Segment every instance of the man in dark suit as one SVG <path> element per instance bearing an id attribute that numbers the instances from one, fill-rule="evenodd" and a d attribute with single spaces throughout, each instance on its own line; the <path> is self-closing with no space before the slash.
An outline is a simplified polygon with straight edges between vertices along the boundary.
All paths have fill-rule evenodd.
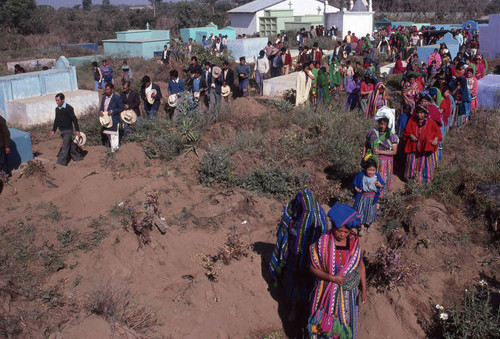
<path id="1" fill-rule="evenodd" d="M 209 107 L 209 99 L 211 87 L 210 86 L 212 82 L 211 67 L 211 63 L 209 62 L 205 62 L 204 67 L 204 69 L 201 75 L 202 79 L 203 77 L 208 86 L 207 92 L 205 94 L 204 99 L 204 103 L 207 108 Z"/>
<path id="2" fill-rule="evenodd" d="M 161 89 L 158 85 L 152 82 L 149 76 L 145 75 L 142 80 L 141 92 L 140 93 L 142 99 L 144 103 L 144 109 L 148 118 L 155 118 L 160 107 L 160 100 L 162 97 Z M 153 104 L 150 104 L 147 100 L 147 93 L 152 90 L 156 90 L 156 94 L 152 94 L 152 98 L 154 99 Z"/>
<path id="3" fill-rule="evenodd" d="M 118 132 L 119 124 L 121 119 L 120 114 L 124 109 L 124 105 L 122 100 L 120 96 L 114 93 L 114 84 L 108 83 L 105 87 L 105 92 L 101 102 L 99 116 L 101 117 L 106 114 L 112 118 L 113 125 L 108 128 L 104 128 L 103 134 L 107 135 L 111 148 L 111 152 L 117 151 L 119 147 L 119 139 Z"/>
<path id="4" fill-rule="evenodd" d="M 205 78 L 201 77 L 201 73 L 199 69 L 198 69 L 196 70 L 195 70 L 193 75 L 194 77 L 189 80 L 188 85 L 190 89 L 190 91 L 195 99 L 198 99 L 199 103 L 200 103 L 204 102 L 204 98 L 208 89 L 208 85 L 205 80 Z"/>
<path id="5" fill-rule="evenodd" d="M 0 115 L 0 171 L 2 171 L 9 176 L 9 172 L 7 164 L 7 155 L 11 153 L 10 144 L 11 143 L 10 136 L 10 132 L 7 126 L 5 119 Z M 0 180 L 0 193 L 2 188 L 1 183 L 2 183 Z"/>
<path id="6" fill-rule="evenodd" d="M 226 59 L 223 64 L 223 70 L 221 75 L 221 79 L 223 83 L 223 85 L 226 85 L 230 87 L 232 93 L 234 93 L 234 71 L 229 67 L 229 63 Z M 228 97 L 225 98 L 229 98 L 229 95 Z"/>
<path id="7" fill-rule="evenodd" d="M 137 91 L 131 89 L 131 85 L 130 81 L 124 81 L 123 85 L 122 87 L 123 91 L 120 95 L 124 104 L 124 110 L 133 110 L 136 114 L 139 118 L 141 114 L 140 109 L 140 97 Z M 122 137 L 127 138 L 129 133 L 129 126 L 127 123 L 123 122 L 124 133 Z"/>
<path id="8" fill-rule="evenodd" d="M 59 129 L 63 140 L 61 149 L 58 155 L 57 164 L 64 166 L 67 166 L 70 157 L 73 161 L 77 162 L 83 159 L 82 155 L 78 150 L 77 145 L 72 141 L 73 127 L 74 126 L 76 136 L 80 138 L 78 120 L 74 112 L 74 108 L 65 102 L 65 97 L 63 93 L 59 93 L 54 97 L 57 104 L 55 111 L 55 117 L 51 134 L 51 138 L 54 138 L 56 130 Z"/>

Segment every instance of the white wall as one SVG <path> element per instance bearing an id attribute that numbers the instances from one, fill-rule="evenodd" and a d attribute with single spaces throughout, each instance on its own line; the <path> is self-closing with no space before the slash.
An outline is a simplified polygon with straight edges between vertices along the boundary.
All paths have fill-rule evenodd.
<path id="1" fill-rule="evenodd" d="M 342 38 L 346 35 L 348 31 L 354 32 L 359 39 L 367 34 L 371 34 L 373 30 L 373 12 L 345 12 L 343 13 L 340 12 L 336 13 L 326 13 L 326 27 L 330 27 L 335 25 L 339 28 L 340 34 Z"/>
<path id="2" fill-rule="evenodd" d="M 320 15 L 322 15 L 324 11 L 324 2 L 313 0 L 290 0 L 290 1 L 284 1 L 272 6 L 266 9 L 290 9 L 290 6 L 287 4 L 291 1 L 294 16 L 307 15 L 319 15 L 317 10 L 318 6 L 321 8 Z M 327 12 L 335 12 L 339 11 L 339 9 L 329 5 L 327 5 Z"/>
<path id="3" fill-rule="evenodd" d="M 237 34 L 244 34 L 251 35 L 258 31 L 258 19 L 256 13 L 231 13 L 231 27 L 235 28 Z"/>

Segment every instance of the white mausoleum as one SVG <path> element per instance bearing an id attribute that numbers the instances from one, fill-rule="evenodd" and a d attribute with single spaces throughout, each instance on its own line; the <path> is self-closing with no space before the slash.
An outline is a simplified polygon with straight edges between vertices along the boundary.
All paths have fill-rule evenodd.
<path id="1" fill-rule="evenodd" d="M 343 37 L 350 31 L 359 37 L 365 36 L 373 32 L 374 18 L 374 12 L 372 9 L 372 0 L 359 0 L 355 1 L 351 0 L 343 0 L 340 11 L 327 11 L 325 14 L 325 27 L 328 28 L 334 25 L 337 26 L 340 36 Z"/>
<path id="2" fill-rule="evenodd" d="M 264 10 L 286 10 L 293 9 L 293 16 L 316 15 L 322 15 L 326 13 L 340 12 L 338 8 L 329 5 L 323 1 L 313 0 L 256 0 L 228 11 L 231 17 L 231 27 L 235 28 L 238 34 L 252 35 L 259 32 L 260 23 L 258 18 L 264 16 Z"/>

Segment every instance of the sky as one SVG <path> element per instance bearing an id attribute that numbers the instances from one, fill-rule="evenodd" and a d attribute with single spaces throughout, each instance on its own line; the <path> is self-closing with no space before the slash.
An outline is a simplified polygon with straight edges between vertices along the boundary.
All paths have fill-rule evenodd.
<path id="1" fill-rule="evenodd" d="M 36 0 L 38 5 L 50 5 L 55 8 L 64 7 L 72 7 L 75 5 L 81 4 L 83 2 L 80 0 Z M 139 5 L 150 4 L 150 0 L 110 0 L 111 5 Z M 91 4 L 102 4 L 102 0 L 93 0 Z"/>

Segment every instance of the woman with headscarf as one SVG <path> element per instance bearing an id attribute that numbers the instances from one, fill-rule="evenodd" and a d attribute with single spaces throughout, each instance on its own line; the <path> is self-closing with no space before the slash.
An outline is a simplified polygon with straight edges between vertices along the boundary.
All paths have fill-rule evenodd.
<path id="1" fill-rule="evenodd" d="M 405 70 L 400 57 L 399 54 L 396 54 L 395 58 L 396 60 L 395 65 L 393 69 L 393 74 L 401 74 L 405 73 Z"/>
<path id="2" fill-rule="evenodd" d="M 392 191 L 392 181 L 394 158 L 397 152 L 399 140 L 398 136 L 395 133 L 395 119 L 393 110 L 388 107 L 382 107 L 377 112 L 375 116 L 378 126 L 371 129 L 366 136 L 366 139 L 363 150 L 363 159 L 366 161 L 369 157 L 374 158 L 377 162 L 377 171 L 386 184 L 383 191 L 381 192 L 380 197 L 382 199 L 384 195 Z"/>
<path id="3" fill-rule="evenodd" d="M 388 106 L 389 102 L 389 94 L 384 83 L 379 81 L 375 86 L 372 92 L 369 94 L 367 108 L 366 107 L 365 117 L 371 119 L 375 116 L 375 114 L 380 108 L 384 106 Z"/>
<path id="4" fill-rule="evenodd" d="M 471 96 L 471 113 L 475 113 L 476 110 L 478 105 L 477 95 L 478 87 L 478 81 L 474 74 L 474 72 L 472 68 L 468 68 L 466 73 L 467 79 L 467 86 Z"/>
<path id="5" fill-rule="evenodd" d="M 318 105 L 321 105 L 326 108 L 330 108 L 331 107 L 330 84 L 330 79 L 325 67 L 321 67 L 318 72 L 317 82 L 316 84 L 319 91 L 318 95 L 319 101 Z"/>
<path id="6" fill-rule="evenodd" d="M 470 115 L 471 109 L 471 95 L 469 90 L 467 86 L 467 80 L 464 76 L 457 78 L 457 86 L 452 93 L 455 96 L 457 108 L 457 113 L 456 126 L 461 126 L 466 123 Z"/>
<path id="7" fill-rule="evenodd" d="M 340 64 L 336 56 L 334 56 L 330 65 L 329 72 L 330 82 L 332 90 L 335 88 L 336 89 L 337 89 L 341 86 L 342 82 L 341 75 L 341 71 Z"/>
<path id="8" fill-rule="evenodd" d="M 361 83 L 361 76 L 359 72 L 356 72 L 348 81 L 346 87 L 347 98 L 345 106 L 345 109 L 353 110 L 359 106 L 359 95 Z"/>
<path id="9" fill-rule="evenodd" d="M 366 285 L 366 272 L 358 237 L 352 230 L 360 227 L 360 221 L 361 217 L 354 209 L 347 205 L 337 203 L 328 211 L 328 216 L 332 222 L 332 228 L 324 234 L 310 247 L 311 265 L 311 272 L 317 278 L 312 298 L 311 314 L 307 328 L 311 338 L 350 338 L 355 339 L 359 337 L 358 328 L 358 310 L 359 298 L 364 304 L 368 301 Z"/>
<path id="10" fill-rule="evenodd" d="M 417 82 L 416 83 L 417 77 L 415 74 L 409 74 L 407 78 L 402 80 L 402 95 L 405 103 L 411 107 L 410 113 L 410 117 L 414 113 L 419 92 L 419 88 Z"/>
<path id="11" fill-rule="evenodd" d="M 486 59 L 482 58 L 482 56 L 478 54 L 475 58 L 474 61 L 474 63 L 476 67 L 476 74 L 475 72 L 476 77 L 478 80 L 482 78 L 487 74 L 488 66 Z"/>
<path id="12" fill-rule="evenodd" d="M 283 285 L 286 290 L 287 299 L 291 305 L 291 309 L 287 320 L 294 321 L 297 315 L 297 307 L 308 303 L 310 294 L 314 286 L 314 278 L 309 274 L 310 264 L 309 247 L 318 240 L 320 236 L 326 232 L 328 228 L 328 222 L 324 211 L 312 192 L 307 189 L 298 192 L 292 200 L 285 206 L 283 215 L 277 233 L 277 241 L 271 259 L 269 269 L 274 281 L 274 286 L 277 287 Z"/>
<path id="13" fill-rule="evenodd" d="M 434 154 L 437 151 L 438 145 L 442 140 L 442 135 L 440 129 L 433 119 L 428 118 L 429 111 L 423 106 L 418 106 L 415 113 L 408 122 L 403 135 L 403 139 L 405 143 L 405 152 L 407 155 L 405 173 L 406 180 L 414 180 L 417 182 L 430 182 L 434 177 L 434 173 L 436 165 Z"/>

